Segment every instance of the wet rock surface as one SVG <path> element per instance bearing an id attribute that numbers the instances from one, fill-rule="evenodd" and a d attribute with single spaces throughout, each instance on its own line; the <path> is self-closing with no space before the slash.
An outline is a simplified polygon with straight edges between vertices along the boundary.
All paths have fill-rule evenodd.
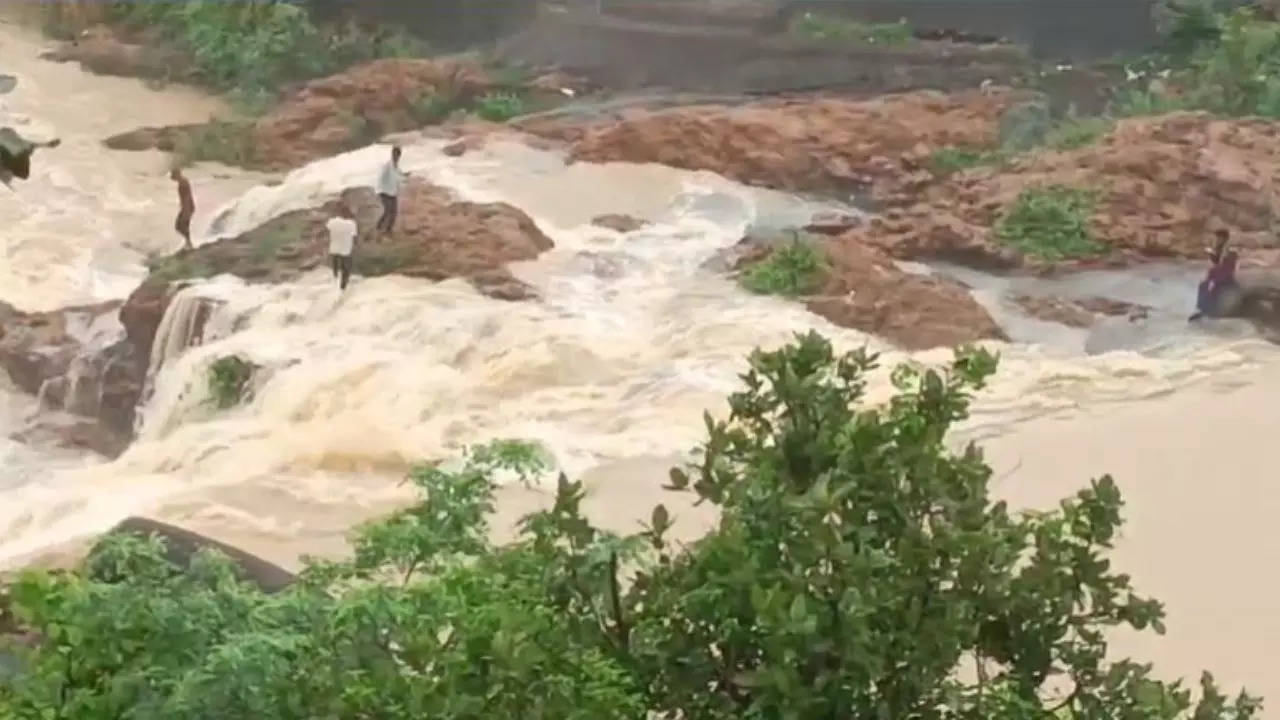
<path id="1" fill-rule="evenodd" d="M 508 263 L 533 259 L 554 244 L 523 211 L 505 203 L 477 203 L 455 200 L 450 192 L 411 176 L 403 188 L 395 230 L 390 236 L 379 236 L 375 229 L 382 207 L 370 188 L 350 189 L 319 207 L 287 213 L 235 238 L 216 241 L 165 259 L 155 265 L 151 280 L 161 282 L 228 273 L 252 282 L 277 282 L 289 280 L 328 262 L 328 237 L 324 225 L 343 202 L 354 210 L 358 233 L 353 263 L 355 276 L 401 275 L 439 280 L 455 277 L 473 279 L 480 289 L 505 284 L 494 282 Z M 501 295 L 512 295 L 508 287 Z"/>
<path id="2" fill-rule="evenodd" d="M 840 238 L 790 236 L 784 235 L 748 236 L 703 266 L 712 271 L 742 271 L 763 260 L 782 242 L 810 241 L 826 260 L 826 268 L 820 288 L 812 296 L 797 298 L 811 311 L 840 326 L 852 328 L 884 338 L 906 350 L 919 350 L 960 344 L 986 339 L 1007 340 L 1005 334 L 990 315 L 960 283 L 950 279 L 909 273 L 899 268 L 891 258 L 880 250 Z"/>
<path id="3" fill-rule="evenodd" d="M 422 114 L 435 97 L 442 103 L 458 104 L 493 88 L 493 83 L 481 67 L 469 61 L 444 59 L 383 59 L 355 67 L 347 71 L 308 83 L 283 103 L 254 123 L 252 137 L 259 161 L 270 167 L 292 167 L 374 141 L 385 134 L 417 128 L 428 123 Z"/>
<path id="4" fill-rule="evenodd" d="M 807 300 L 806 305 L 810 310 L 838 325 L 855 328 L 884 338 L 907 350 L 917 350 L 956 345 L 986 339 L 1007 340 L 1007 336 L 985 309 L 957 282 L 948 279 L 909 273 L 898 268 L 886 254 L 857 243 L 833 239 L 821 241 L 828 265 L 825 281 L 817 297 Z"/>
<path id="5" fill-rule="evenodd" d="M 924 91 L 860 101 L 824 97 L 763 101 L 734 106 L 692 106 L 653 111 L 624 109 L 618 116 L 586 123 L 532 118 L 514 125 L 532 134 L 568 143 L 574 161 L 656 163 L 692 170 L 707 170 L 744 183 L 783 190 L 861 195 L 877 203 L 894 200 L 934 180 L 925 163 L 932 152 L 942 146 L 984 146 L 995 142 L 999 115 L 1018 94 L 1000 89 L 946 94 Z"/>
<path id="6" fill-rule="evenodd" d="M 123 451 L 132 436 L 132 422 L 137 393 L 133 388 L 133 372 L 127 357 L 127 338 L 100 350 L 84 347 L 86 329 L 104 319 L 108 321 L 123 307 L 119 301 L 39 313 L 25 313 L 0 302 L 0 365 L 8 374 L 17 390 L 40 397 L 45 408 L 70 413 L 66 418 L 48 418 L 29 430 L 63 446 L 85 448 L 112 457 Z M 136 387 L 140 389 L 142 378 L 137 377 Z"/>

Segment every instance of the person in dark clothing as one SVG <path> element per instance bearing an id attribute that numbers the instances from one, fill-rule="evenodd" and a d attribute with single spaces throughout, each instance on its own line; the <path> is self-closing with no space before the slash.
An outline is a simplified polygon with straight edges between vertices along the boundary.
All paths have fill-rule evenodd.
<path id="1" fill-rule="evenodd" d="M 376 225 L 377 230 L 385 234 L 390 234 L 393 230 L 398 211 L 398 202 L 403 176 L 398 164 L 401 154 L 401 149 L 398 145 L 392 147 L 390 160 L 384 164 L 378 176 L 376 188 L 383 207 L 383 212 Z"/>
<path id="2" fill-rule="evenodd" d="M 189 182 L 180 170 L 176 168 L 171 171 L 170 176 L 177 184 L 180 208 L 174 224 L 175 230 L 184 238 L 184 248 L 189 250 L 193 247 L 190 236 L 190 224 L 195 208 L 192 190 Z"/>
<path id="3" fill-rule="evenodd" d="M 1197 310 L 1189 319 L 1193 321 L 1215 313 L 1217 302 L 1224 291 L 1236 284 L 1235 274 L 1239 257 L 1235 251 L 1228 248 L 1230 238 L 1228 230 L 1220 229 L 1215 234 L 1216 239 L 1214 247 L 1209 250 L 1210 265 L 1205 278 L 1198 286 L 1196 306 Z"/>

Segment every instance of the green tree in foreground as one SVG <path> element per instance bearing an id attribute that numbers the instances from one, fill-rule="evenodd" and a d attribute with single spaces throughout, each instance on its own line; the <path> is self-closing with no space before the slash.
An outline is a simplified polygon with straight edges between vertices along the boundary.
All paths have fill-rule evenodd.
<path id="1" fill-rule="evenodd" d="M 838 357 L 823 338 L 810 334 L 775 352 L 756 352 L 726 421 L 708 420 L 700 466 L 671 472 L 671 489 L 693 492 L 722 510 L 719 526 L 699 542 L 678 549 L 666 538 L 673 519 L 660 505 L 643 533 L 623 538 L 595 529 L 580 513 L 583 488 L 561 475 L 553 507 L 525 518 L 519 541 L 491 545 L 487 524 L 500 470 L 531 480 L 546 469 L 529 446 L 506 441 L 474 450 L 458 470 L 422 466 L 410 475 L 422 492 L 421 502 L 358 531 L 352 560 L 310 564 L 295 587 L 267 596 L 238 579 L 226 558 L 202 554 L 185 571 L 168 564 L 157 540 L 109 538 L 76 573 L 29 572 L 8 589 L 13 612 L 39 639 L 18 656 L 19 675 L 0 686 L 0 718 L 594 718 L 779 719 L 839 718 L 1233 720 L 1256 717 L 1261 704 L 1245 695 L 1228 702 L 1206 674 L 1194 710 L 1190 691 L 1149 678 L 1147 666 L 1106 659 L 1106 631 L 1118 625 L 1162 632 L 1160 603 L 1135 595 L 1126 576 L 1112 572 L 1104 556 L 1120 525 L 1121 498 L 1111 479 L 1101 478 L 1051 512 L 1018 514 L 987 497 L 991 472 L 976 447 L 952 452 L 944 438 L 996 366 L 993 355 L 963 350 L 946 371 L 897 368 L 897 395 L 883 407 L 864 404 L 863 393 L 876 358 L 861 351 Z"/>

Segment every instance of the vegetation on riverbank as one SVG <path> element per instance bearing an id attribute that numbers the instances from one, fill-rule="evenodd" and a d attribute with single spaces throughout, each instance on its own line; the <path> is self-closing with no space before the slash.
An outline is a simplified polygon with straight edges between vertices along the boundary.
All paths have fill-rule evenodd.
<path id="1" fill-rule="evenodd" d="M 1093 257 L 1106 252 L 1108 246 L 1094 238 L 1090 224 L 1097 197 L 1095 192 L 1059 185 L 1032 186 L 1022 191 L 1000 217 L 994 227 L 994 236 L 1001 242 L 1036 260 L 1056 262 Z"/>
<path id="2" fill-rule="evenodd" d="M 797 234 L 791 241 L 777 246 L 761 259 L 752 263 L 738 276 L 739 282 L 743 287 L 755 293 L 788 297 L 799 297 L 817 292 L 823 282 L 826 264 L 821 252 L 815 247 L 813 238 L 802 238 Z"/>
<path id="3" fill-rule="evenodd" d="M 892 23 L 866 23 L 851 19 L 819 13 L 805 12 L 794 19 L 790 28 L 791 33 L 800 37 L 819 41 L 891 47 L 907 45 L 914 40 L 913 28 L 904 21 Z"/>
<path id="4" fill-rule="evenodd" d="M 625 537 L 598 530 L 581 514 L 584 486 L 560 476 L 553 506 L 523 518 L 519 540 L 493 545 L 488 524 L 501 471 L 530 482 L 549 469 L 533 446 L 509 441 L 473 448 L 459 467 L 419 466 L 408 478 L 422 491 L 419 502 L 357 531 L 352 558 L 338 563 L 311 561 L 297 584 L 271 596 L 242 581 L 227 558 L 204 550 L 184 570 L 170 564 L 159 541 L 121 535 L 105 542 L 73 573 L 29 571 L 8 587 L 6 615 L 28 644 L 11 648 L 9 672 L 0 676 L 0 717 L 266 718 L 401 717 L 590 719 L 684 718 L 861 717 L 1020 720 L 1031 717 L 1248 719 L 1258 717 L 1260 702 L 1244 695 L 1229 702 L 1205 675 L 1194 711 L 1190 691 L 1151 678 L 1148 666 L 1107 658 L 1107 634 L 1117 626 L 1163 632 L 1161 603 L 1135 593 L 1127 576 L 1112 572 L 1104 557 L 1121 526 L 1121 498 L 1114 482 L 1105 476 L 1049 512 L 1018 514 L 988 497 L 991 471 L 975 447 L 953 454 L 944 437 L 995 368 L 995 357 L 980 350 L 962 350 L 944 371 L 902 366 L 892 374 L 899 393 L 884 406 L 869 406 L 862 395 L 877 358 L 860 351 L 841 356 L 814 333 L 778 351 L 755 353 L 727 421 L 709 420 L 699 466 L 670 472 L 670 490 L 694 493 L 721 510 L 719 525 L 688 547 L 668 538 L 674 518 L 659 505 L 642 531 Z"/>

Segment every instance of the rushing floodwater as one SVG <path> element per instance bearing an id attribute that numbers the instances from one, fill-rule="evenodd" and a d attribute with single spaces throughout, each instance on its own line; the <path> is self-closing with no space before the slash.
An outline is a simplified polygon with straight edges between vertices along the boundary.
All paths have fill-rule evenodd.
<path id="1" fill-rule="evenodd" d="M 560 156 L 505 142 L 449 159 L 434 140 L 405 142 L 405 169 L 473 200 L 503 200 L 524 209 L 557 244 L 554 250 L 512 269 L 541 293 L 539 302 L 508 303 L 485 298 L 460 281 L 433 283 L 402 278 L 356 279 L 343 297 L 323 271 L 277 286 L 249 286 L 225 276 L 184 292 L 218 300 L 202 346 L 163 358 L 135 445 L 113 464 L 6 440 L 0 442 L 0 566 L 100 531 L 131 512 L 158 515 L 293 566 L 299 553 L 338 553 L 346 528 L 405 499 L 395 480 L 416 460 L 452 456 L 469 443 L 509 436 L 537 439 L 567 472 L 590 479 L 592 511 L 601 522 L 625 529 L 660 497 L 661 470 L 702 438 L 702 410 L 721 411 L 751 348 L 785 343 L 793 333 L 816 328 L 845 349 L 868 343 L 891 361 L 909 359 L 875 338 L 832 326 L 792 303 L 749 295 L 700 266 L 754 224 L 783 225 L 807 218 L 818 207 L 798 198 L 743 187 L 712 175 L 651 166 L 564 164 Z M 1135 527 L 1122 547 L 1142 587 L 1156 586 L 1170 603 L 1174 634 L 1150 655 L 1171 672 L 1190 673 L 1205 665 L 1280 697 L 1263 659 L 1277 640 L 1278 621 L 1236 633 L 1222 625 L 1250 612 L 1238 592 L 1198 593 L 1170 580 L 1176 564 L 1160 551 L 1198 537 L 1217 554 L 1258 553 L 1258 544 L 1236 543 L 1238 529 L 1183 528 L 1179 521 L 1195 510 L 1213 516 L 1214 500 L 1196 498 L 1202 477 L 1174 459 L 1197 450 L 1179 431 L 1232 387 L 1267 388 L 1276 366 L 1272 349 L 1252 340 L 1188 331 L 1180 291 L 1191 270 L 1170 268 L 1074 277 L 1052 291 L 1107 293 L 1157 306 L 1144 325 L 1108 324 L 1089 335 L 1021 318 L 1002 299 L 1010 282 L 941 267 L 969 283 L 1020 342 L 1001 347 L 1002 369 L 964 435 L 989 440 L 1005 494 L 1035 506 L 1069 493 L 1095 471 L 1091 456 L 1112 458 L 1135 507 Z M 132 81 L 104 79 L 34 59 L 39 43 L 0 24 L 0 55 L 20 84 L 0 101 L 1 121 L 64 139 L 63 147 L 38 153 L 33 178 L 0 195 L 0 220 L 6 224 L 0 298 L 31 310 L 125 295 L 141 276 L 144 254 L 173 248 L 174 196 L 161 153 L 114 153 L 100 148 L 101 137 L 135 126 L 199 120 L 214 105 L 188 91 L 153 92 Z M 267 187 L 251 174 L 205 167 L 191 173 L 199 208 L 194 226 L 204 241 L 240 232 L 348 186 L 368 184 L 387 148 L 376 146 L 312 164 Z M 216 414 L 203 401 L 208 363 L 234 352 L 261 366 L 251 403 Z M 1266 460 L 1238 456 L 1231 480 L 1257 479 L 1236 490 L 1253 518 L 1267 509 Z M 35 404 L 0 387 L 0 437 L 19 430 Z M 593 227 L 589 218 L 611 211 L 636 215 L 652 224 L 628 235 Z M 1250 405 L 1248 427 L 1280 427 L 1280 411 Z M 512 489 L 502 499 L 507 516 L 538 500 L 538 494 Z M 1195 435 L 1203 440 L 1231 431 L 1230 413 Z M 708 517 L 686 510 L 680 514 L 692 534 Z M 1230 401 L 1242 408 L 1262 391 L 1236 391 Z M 1216 634 L 1177 632 L 1183 623 L 1220 629 Z M 949 354 L 934 350 L 913 358 L 941 362 Z M 97 105 L 98 113 L 75 112 L 72 101 Z"/>

